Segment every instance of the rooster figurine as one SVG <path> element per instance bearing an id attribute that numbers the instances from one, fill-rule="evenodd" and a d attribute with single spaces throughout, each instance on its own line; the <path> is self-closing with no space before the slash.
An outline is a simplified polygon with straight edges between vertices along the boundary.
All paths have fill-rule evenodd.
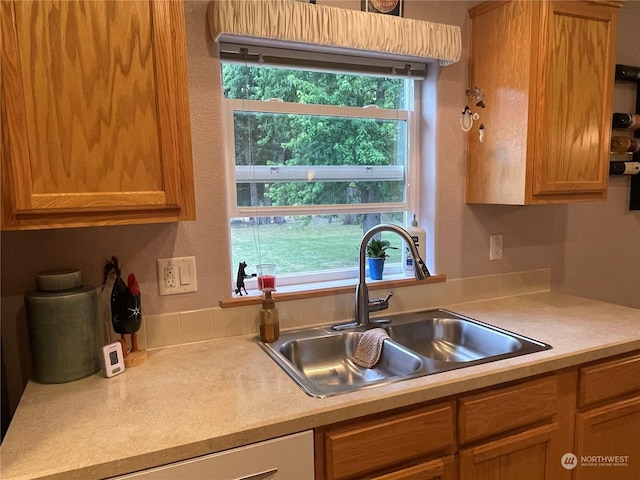
<path id="1" fill-rule="evenodd" d="M 126 367 L 135 366 L 146 361 L 146 352 L 138 349 L 137 333 L 141 326 L 142 317 L 141 312 L 140 289 L 134 273 L 130 273 L 127 279 L 127 284 L 123 281 L 117 258 L 115 256 L 105 263 L 103 274 L 103 286 L 111 274 L 116 276 L 111 295 L 111 318 L 114 331 L 119 334 L 124 354 Z M 130 351 L 127 347 L 126 334 L 130 334 L 132 345 Z"/>

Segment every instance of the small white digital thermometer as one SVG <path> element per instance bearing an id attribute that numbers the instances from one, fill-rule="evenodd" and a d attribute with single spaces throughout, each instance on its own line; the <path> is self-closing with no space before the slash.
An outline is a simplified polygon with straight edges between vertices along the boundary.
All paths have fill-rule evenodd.
<path id="1" fill-rule="evenodd" d="M 111 377 L 121 373 L 125 370 L 125 368 L 122 347 L 121 343 L 118 342 L 102 347 L 102 355 L 101 359 L 102 363 L 103 371 L 106 377 Z"/>

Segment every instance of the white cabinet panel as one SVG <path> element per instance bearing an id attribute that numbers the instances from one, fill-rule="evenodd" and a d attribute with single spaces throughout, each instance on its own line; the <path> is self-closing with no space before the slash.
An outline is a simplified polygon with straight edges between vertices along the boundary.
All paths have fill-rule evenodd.
<path id="1" fill-rule="evenodd" d="M 200 480 L 314 480 L 313 435 L 312 431 L 305 431 L 300 433 L 205 456 L 200 457 L 119 477 L 116 480 L 132 479 L 139 480 L 174 480 L 179 479 Z"/>

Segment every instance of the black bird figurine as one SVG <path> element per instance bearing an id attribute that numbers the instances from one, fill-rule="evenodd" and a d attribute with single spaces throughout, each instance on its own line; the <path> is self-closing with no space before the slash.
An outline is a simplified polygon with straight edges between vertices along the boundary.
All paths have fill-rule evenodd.
<path id="1" fill-rule="evenodd" d="M 115 273 L 116 277 L 111 294 L 111 318 L 114 331 L 120 335 L 120 341 L 122 345 L 125 358 L 131 353 L 139 351 L 137 344 L 137 332 L 141 326 L 142 317 L 141 312 L 140 289 L 134 273 L 129 274 L 127 285 L 122 278 L 117 257 L 113 256 L 106 263 L 103 270 L 103 286 L 110 275 Z M 132 346 L 131 350 L 128 349 L 125 334 L 131 334 Z"/>

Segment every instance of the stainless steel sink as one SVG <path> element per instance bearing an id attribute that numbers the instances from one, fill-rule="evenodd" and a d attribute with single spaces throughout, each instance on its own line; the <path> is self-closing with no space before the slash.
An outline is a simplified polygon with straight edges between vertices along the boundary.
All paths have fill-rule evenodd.
<path id="1" fill-rule="evenodd" d="M 550 349 L 549 345 L 446 310 L 438 309 L 418 313 L 385 317 L 390 322 L 383 325 L 391 338 L 384 342 L 379 362 L 371 369 L 361 367 L 352 362 L 356 347 L 364 331 L 378 326 L 359 327 L 349 331 L 334 331 L 330 326 L 282 332 L 278 342 L 266 344 L 256 340 L 275 362 L 311 396 L 324 397 L 404 380 Z"/>
<path id="2" fill-rule="evenodd" d="M 468 362 L 502 355 L 517 352 L 522 349 L 523 343 L 516 337 L 470 321 L 457 318 L 433 318 L 395 326 L 391 326 L 387 330 L 393 339 L 420 354 L 433 359 L 445 362 Z"/>
<path id="3" fill-rule="evenodd" d="M 419 356 L 393 341 L 384 341 L 379 361 L 371 368 L 364 368 L 354 363 L 353 359 L 358 342 L 362 336 L 362 332 L 329 333 L 323 330 L 316 330 L 312 332 L 301 331 L 302 337 L 295 338 L 296 334 L 285 334 L 287 338 L 279 345 L 277 359 L 284 358 L 285 362 L 278 362 L 310 394 L 316 396 L 330 395 L 404 379 L 418 372 L 423 366 L 423 361 Z"/>

